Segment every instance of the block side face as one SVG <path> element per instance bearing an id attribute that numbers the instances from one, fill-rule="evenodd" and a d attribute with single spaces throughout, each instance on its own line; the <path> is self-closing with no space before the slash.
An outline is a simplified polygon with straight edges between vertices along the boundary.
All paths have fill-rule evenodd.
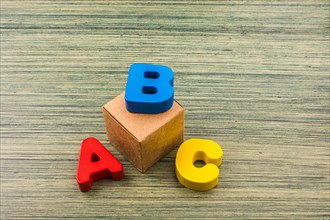
<path id="1" fill-rule="evenodd" d="M 143 171 L 144 172 L 160 159 L 166 155 L 176 147 L 180 145 L 184 140 L 184 111 L 182 107 L 176 111 L 176 116 L 166 123 L 161 126 L 158 130 L 148 136 L 142 143 L 141 149 L 142 157 L 141 155 Z"/>
<path id="2" fill-rule="evenodd" d="M 139 141 L 117 121 L 107 109 L 103 108 L 103 113 L 106 131 L 109 142 L 122 154 L 124 155 L 126 159 L 130 161 L 138 170 L 142 171 L 141 147 L 141 145 Z"/>
<path id="3" fill-rule="evenodd" d="M 125 106 L 125 102 L 124 97 L 125 93 L 124 92 L 103 106 L 118 122 L 119 122 L 135 137 L 141 142 L 145 139 L 152 133 L 159 129 L 162 125 L 166 123 L 176 116 L 177 112 L 183 109 L 175 100 L 172 107 L 172 108 L 167 111 L 163 113 L 157 114 L 146 114 L 132 113 L 128 112 Z"/>

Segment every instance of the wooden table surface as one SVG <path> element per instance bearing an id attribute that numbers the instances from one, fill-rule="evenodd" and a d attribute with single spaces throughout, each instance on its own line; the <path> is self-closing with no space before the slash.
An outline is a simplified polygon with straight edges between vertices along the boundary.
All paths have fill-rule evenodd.
<path id="1" fill-rule="evenodd" d="M 1 219 L 137 219 L 200 219 L 204 218 L 227 219 L 330 219 L 329 136 L 329 2 L 320 0 L 264 1 L 104 1 L 12 1 L 2 0 L 1 5 Z M 175 98 L 185 107 L 185 139 L 196 137 L 215 140 L 222 146 L 224 154 L 218 186 L 207 192 L 195 192 L 180 185 L 175 176 L 174 163 L 177 148 L 157 163 L 145 174 L 141 174 L 107 141 L 102 114 L 102 105 L 124 91 L 129 66 L 135 62 L 155 63 L 170 66 L 175 73 Z M 81 140 L 90 136 L 98 138 L 123 164 L 126 176 L 122 181 L 103 180 L 94 184 L 92 191 L 81 193 L 75 180 Z"/>

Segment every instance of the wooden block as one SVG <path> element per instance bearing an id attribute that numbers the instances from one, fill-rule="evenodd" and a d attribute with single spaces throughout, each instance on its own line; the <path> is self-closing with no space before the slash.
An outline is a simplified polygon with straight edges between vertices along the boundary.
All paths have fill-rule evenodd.
<path id="1" fill-rule="evenodd" d="M 140 172 L 144 172 L 157 161 L 183 142 L 184 138 L 184 108 L 176 101 L 174 102 L 172 108 L 163 113 L 155 114 L 146 114 L 132 113 L 128 112 L 125 106 L 124 93 L 123 93 L 103 106 L 103 112 L 106 130 L 110 143 L 117 148 L 119 152 L 123 154 Z"/>

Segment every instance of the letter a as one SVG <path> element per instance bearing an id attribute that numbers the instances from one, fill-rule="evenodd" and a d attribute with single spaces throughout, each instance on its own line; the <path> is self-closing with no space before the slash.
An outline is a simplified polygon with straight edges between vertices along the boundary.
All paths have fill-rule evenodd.
<path id="1" fill-rule="evenodd" d="M 174 90 L 173 85 L 174 73 L 170 68 L 166 66 L 147 64 L 132 64 L 129 71 L 128 76 L 125 93 L 125 100 L 126 108 L 129 112 L 136 113 L 141 113 L 154 114 L 164 112 L 168 110 L 172 107 L 174 100 Z"/>
<path id="2" fill-rule="evenodd" d="M 122 165 L 97 139 L 91 137 L 84 140 L 81 145 L 80 157 L 78 165 L 77 176 L 77 182 L 81 191 L 83 192 L 88 191 L 91 189 L 93 182 L 95 182 L 102 179 L 111 178 L 114 180 L 119 180 L 123 179 L 124 175 Z"/>

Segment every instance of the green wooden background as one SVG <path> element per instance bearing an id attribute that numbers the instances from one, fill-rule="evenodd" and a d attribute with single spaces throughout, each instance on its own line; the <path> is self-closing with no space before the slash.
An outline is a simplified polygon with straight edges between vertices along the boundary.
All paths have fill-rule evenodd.
<path id="1" fill-rule="evenodd" d="M 133 219 L 195 219 L 210 218 L 223 219 L 330 219 L 329 114 L 329 1 L 298 0 L 286 1 L 87 1 L 13 1 L 1 0 L 1 219 Z M 139 173 L 106 139 L 101 106 L 124 90 L 129 66 L 136 62 L 158 63 L 171 67 L 175 73 L 175 97 L 185 108 L 185 140 L 194 137 L 216 140 L 222 147 L 224 154 L 218 186 L 209 192 L 195 192 L 181 186 L 175 178 L 174 163 L 177 148 L 151 168 L 146 174 Z M 81 141 L 90 135 L 98 138 L 123 164 L 126 176 L 123 181 L 104 180 L 94 184 L 92 191 L 81 194 L 75 179 Z"/>

